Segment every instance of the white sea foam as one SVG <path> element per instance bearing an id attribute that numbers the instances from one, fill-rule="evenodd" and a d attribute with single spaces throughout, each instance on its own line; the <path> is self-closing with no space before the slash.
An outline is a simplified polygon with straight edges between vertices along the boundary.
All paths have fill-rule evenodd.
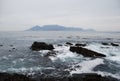
<path id="1" fill-rule="evenodd" d="M 60 59 L 62 61 L 67 61 L 65 60 L 72 58 L 70 59 L 74 60 L 78 58 L 81 58 L 77 56 L 79 55 L 75 53 L 69 51 L 69 47 L 67 46 L 59 46 L 61 47 L 57 46 L 56 46 L 54 50 L 54 51 L 58 51 L 57 52 L 56 56 L 50 56 L 49 58 L 53 61 L 58 60 L 56 59 Z"/>
<path id="2" fill-rule="evenodd" d="M 99 58 L 92 60 L 84 61 L 75 65 L 73 65 L 73 67 L 76 66 L 80 66 L 80 68 L 74 68 L 76 69 L 70 72 L 71 74 L 78 73 L 91 73 L 93 69 L 94 68 L 98 65 L 100 64 L 104 64 L 104 60 Z"/>
<path id="3" fill-rule="evenodd" d="M 42 54 L 39 55 L 43 56 L 47 54 L 50 50 L 42 50 L 38 51 Z"/>
<path id="4" fill-rule="evenodd" d="M 44 69 L 56 69 L 53 67 L 44 67 L 34 66 L 36 67 L 32 67 L 26 68 L 27 67 L 15 68 L 9 68 L 6 70 L 0 70 L 2 72 L 12 72 L 26 74 L 27 72 L 28 76 L 30 74 L 34 74 L 34 72 L 38 71 L 36 72 L 40 72 Z"/>
<path id="5" fill-rule="evenodd" d="M 90 49 L 103 54 L 107 55 L 108 56 L 104 58 L 107 59 L 114 61 L 119 62 L 120 62 L 120 47 L 106 46 L 104 46 L 98 43 L 93 43 L 89 45 L 84 48 Z M 100 48 L 102 47 L 108 47 L 106 48 Z"/>

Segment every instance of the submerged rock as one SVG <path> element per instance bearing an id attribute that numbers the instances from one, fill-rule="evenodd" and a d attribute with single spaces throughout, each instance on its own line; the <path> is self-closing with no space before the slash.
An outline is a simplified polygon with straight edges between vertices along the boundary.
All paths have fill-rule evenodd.
<path id="1" fill-rule="evenodd" d="M 72 52 L 75 52 L 82 55 L 86 57 L 106 57 L 106 55 L 99 53 L 96 52 L 85 48 L 79 47 L 71 46 L 69 50 Z"/>
<path id="2" fill-rule="evenodd" d="M 47 44 L 43 42 L 34 42 L 31 47 L 31 49 L 36 51 L 43 50 L 53 50 L 54 48 L 52 44 Z"/>

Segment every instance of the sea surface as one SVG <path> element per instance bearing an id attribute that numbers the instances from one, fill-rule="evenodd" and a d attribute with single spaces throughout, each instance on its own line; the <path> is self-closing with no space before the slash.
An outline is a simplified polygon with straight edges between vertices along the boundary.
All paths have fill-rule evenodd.
<path id="1" fill-rule="evenodd" d="M 119 32 L 88 32 L 70 31 L 21 31 L 17 32 L 0 32 L 0 72 L 17 73 L 22 74 L 26 74 L 34 77 L 43 75 L 46 76 L 67 76 L 71 75 L 75 73 L 97 73 L 103 76 L 111 76 L 120 79 L 120 34 Z M 106 57 L 102 58 L 91 58 L 85 57 L 79 54 L 75 53 L 69 51 L 70 46 L 65 43 L 68 42 L 75 44 L 78 43 L 83 43 L 88 45 L 83 48 L 85 48 L 101 53 L 106 55 Z M 46 54 L 51 51 L 47 50 L 35 51 L 32 51 L 30 48 L 34 41 L 43 42 L 45 42 L 49 44 L 53 44 L 55 49 L 53 50 L 57 53 L 55 55 L 46 57 Z M 105 45 L 100 44 L 105 42 L 106 43 L 114 43 L 119 45 L 119 46 Z"/>

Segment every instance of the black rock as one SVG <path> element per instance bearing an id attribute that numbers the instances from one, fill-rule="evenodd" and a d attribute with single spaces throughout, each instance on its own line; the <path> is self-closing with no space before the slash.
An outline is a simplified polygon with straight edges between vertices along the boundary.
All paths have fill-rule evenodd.
<path id="1" fill-rule="evenodd" d="M 18 74 L 12 74 L 4 73 L 0 73 L 0 81 L 36 81 L 34 80 L 33 80 L 28 77 L 24 75 Z"/>
<path id="2" fill-rule="evenodd" d="M 82 46 L 83 47 L 87 45 L 85 44 L 75 44 L 75 46 Z"/>
<path id="3" fill-rule="evenodd" d="M 110 44 L 113 46 L 120 46 L 118 44 L 112 43 Z"/>
<path id="4" fill-rule="evenodd" d="M 53 45 L 44 43 L 45 42 L 34 42 L 31 47 L 31 49 L 36 51 L 43 50 L 53 50 L 54 49 Z"/>
<path id="5" fill-rule="evenodd" d="M 79 47 L 71 46 L 69 50 L 72 52 L 75 52 L 82 55 L 86 57 L 106 57 L 106 55 L 99 53 L 96 52 L 85 48 Z"/>
<path id="6" fill-rule="evenodd" d="M 65 43 L 68 45 L 74 45 L 72 43 L 68 42 Z"/>

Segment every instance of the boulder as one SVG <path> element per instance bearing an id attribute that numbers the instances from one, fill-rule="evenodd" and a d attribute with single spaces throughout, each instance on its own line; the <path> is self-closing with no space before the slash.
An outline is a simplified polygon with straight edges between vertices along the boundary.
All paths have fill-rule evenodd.
<path id="1" fill-rule="evenodd" d="M 86 57 L 106 57 L 106 55 L 99 53 L 96 52 L 85 48 L 73 46 L 71 46 L 69 50 L 72 52 L 75 52 L 82 55 Z"/>
<path id="2" fill-rule="evenodd" d="M 83 47 L 87 45 L 85 44 L 75 44 L 75 46 L 79 46 Z"/>
<path id="3" fill-rule="evenodd" d="M 43 42 L 34 42 L 31 47 L 31 49 L 36 51 L 43 50 L 53 50 L 54 48 L 52 44 L 47 44 Z"/>

